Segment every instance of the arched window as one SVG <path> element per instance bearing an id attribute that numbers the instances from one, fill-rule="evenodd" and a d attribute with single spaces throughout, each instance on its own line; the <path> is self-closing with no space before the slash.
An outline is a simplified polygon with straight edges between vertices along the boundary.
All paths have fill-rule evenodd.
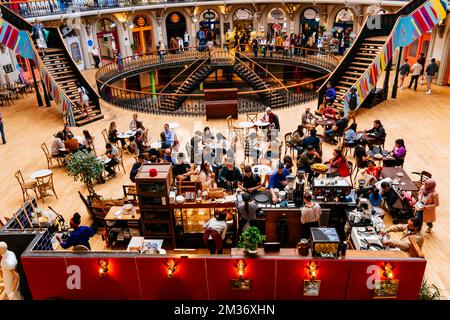
<path id="1" fill-rule="evenodd" d="M 173 39 L 179 38 L 183 39 L 185 33 L 187 29 L 186 28 L 186 20 L 184 15 L 179 12 L 172 12 L 167 16 L 166 21 L 167 42 L 170 48 L 171 46 L 171 42 L 173 42 L 172 38 Z"/>
<path id="2" fill-rule="evenodd" d="M 233 20 L 253 20 L 253 13 L 249 10 L 245 8 L 240 8 L 235 11 L 233 15 Z"/>
<path id="3" fill-rule="evenodd" d="M 304 33 L 307 38 L 309 38 L 315 31 L 317 36 L 318 32 L 318 28 L 320 22 L 318 12 L 313 8 L 306 8 L 302 13 L 300 17 L 300 31 L 303 35 Z"/>
<path id="4" fill-rule="evenodd" d="M 267 18 L 267 35 L 269 38 L 282 34 L 287 31 L 287 21 L 286 14 L 283 9 L 279 8 L 273 8 L 273 9 L 269 11 Z"/>

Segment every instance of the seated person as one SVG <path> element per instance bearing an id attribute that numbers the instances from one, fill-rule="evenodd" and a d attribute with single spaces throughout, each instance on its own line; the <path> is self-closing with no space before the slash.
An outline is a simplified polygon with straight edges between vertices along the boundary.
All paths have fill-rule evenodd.
<path id="1" fill-rule="evenodd" d="M 152 164 L 156 164 L 159 163 L 159 160 L 157 156 L 155 155 L 151 155 L 149 158 L 149 162 Z"/>
<path id="2" fill-rule="evenodd" d="M 133 182 L 135 182 L 135 178 L 139 170 L 146 161 L 145 160 L 145 156 L 144 154 L 140 154 L 137 159 L 137 160 L 133 165 L 130 172 L 130 180 Z"/>
<path id="3" fill-rule="evenodd" d="M 105 169 L 108 173 L 108 178 L 114 177 L 116 174 L 115 169 L 114 171 L 114 166 L 120 163 L 120 157 L 118 149 L 110 143 L 106 143 L 106 156 L 111 159 L 108 163 L 105 164 Z"/>
<path id="4" fill-rule="evenodd" d="M 333 152 L 333 156 L 329 161 L 331 167 L 337 168 L 337 170 L 336 174 L 331 174 L 328 176 L 335 176 L 346 177 L 350 176 L 350 171 L 346 157 L 342 154 L 342 149 L 338 148 L 336 148 Z"/>
<path id="5" fill-rule="evenodd" d="M 272 197 L 272 201 L 274 204 L 278 202 L 279 199 L 277 197 L 274 189 L 283 190 L 284 190 L 285 187 L 287 183 L 286 177 L 289 175 L 289 171 L 285 168 L 283 163 L 279 162 L 277 166 L 277 170 L 270 175 L 269 185 L 268 187 L 270 190 Z"/>
<path id="6" fill-rule="evenodd" d="M 303 151 L 302 144 L 303 139 L 304 137 L 303 126 L 301 125 L 299 125 L 296 130 L 292 133 L 291 140 L 287 142 L 288 146 L 289 146 L 299 152 Z"/>
<path id="7" fill-rule="evenodd" d="M 247 228 L 245 225 L 252 226 L 254 225 L 254 221 L 256 220 L 256 214 L 258 210 L 258 206 L 255 202 L 250 202 L 251 196 L 249 193 L 245 192 L 242 196 L 243 203 L 239 204 L 237 208 L 237 209 L 239 216 L 239 234 Z"/>
<path id="8" fill-rule="evenodd" d="M 221 169 L 218 179 L 218 187 L 226 189 L 228 192 L 232 192 L 233 190 L 237 188 L 239 180 L 241 179 L 241 174 L 240 170 L 236 167 L 234 166 L 233 161 L 229 160 L 226 162 L 226 166 Z"/>
<path id="9" fill-rule="evenodd" d="M 363 135 L 364 134 L 360 134 L 356 133 L 357 127 L 357 125 L 354 121 L 350 126 L 345 132 L 344 135 L 344 139 L 345 145 L 349 147 L 353 147 L 362 139 Z"/>
<path id="10" fill-rule="evenodd" d="M 120 141 L 122 148 L 126 145 L 126 143 L 125 139 L 121 138 L 118 137 L 119 133 L 116 127 L 116 121 L 115 123 L 114 121 L 110 123 L 110 126 L 108 132 L 108 140 L 113 143 Z"/>
<path id="11" fill-rule="evenodd" d="M 366 152 L 366 150 L 363 144 L 362 145 L 362 141 L 358 141 L 355 147 L 354 155 L 356 160 L 357 167 L 360 168 L 365 168 L 367 165 L 367 161 L 369 158 Z"/>
<path id="12" fill-rule="evenodd" d="M 243 191 L 250 193 L 255 192 L 261 187 L 261 179 L 258 174 L 253 174 L 250 166 L 245 166 L 244 171 L 244 173 L 241 178 L 238 182 L 238 188 L 242 190 Z"/>
<path id="13" fill-rule="evenodd" d="M 420 248 L 422 248 L 424 241 L 423 236 L 421 232 L 422 226 L 422 221 L 415 217 L 410 219 L 409 219 L 407 224 L 399 225 L 394 225 L 388 228 L 386 232 L 382 232 L 382 236 L 388 233 L 397 232 L 402 232 L 402 236 L 401 236 L 400 240 L 391 239 L 384 241 L 383 245 L 400 249 L 408 253 L 411 245 L 410 238 L 414 239 Z"/>
<path id="14" fill-rule="evenodd" d="M 319 154 L 314 148 L 311 144 L 304 150 L 299 159 L 298 164 L 298 170 L 302 170 L 306 173 L 310 174 L 312 173 L 311 169 L 311 165 L 321 162 L 321 158 Z"/>
<path id="15" fill-rule="evenodd" d="M 315 128 L 315 120 L 318 118 L 310 111 L 310 107 L 306 107 L 305 110 L 305 111 L 302 115 L 302 126 L 307 129 L 310 130 L 314 128 Z"/>
<path id="16" fill-rule="evenodd" d="M 317 137 L 317 133 L 316 129 L 312 129 L 310 132 L 310 136 L 303 139 L 302 144 L 302 146 L 304 149 L 311 145 L 315 150 L 319 152 L 320 150 L 320 145 L 321 141 L 319 137 Z"/>
<path id="17" fill-rule="evenodd" d="M 380 120 L 375 120 L 373 126 L 373 128 L 369 130 L 365 130 L 366 134 L 367 132 L 371 137 L 375 138 L 375 141 L 369 143 L 369 149 L 370 147 L 371 149 L 374 144 L 383 144 L 386 138 L 386 133 L 384 128 Z"/>
<path id="18" fill-rule="evenodd" d="M 319 204 L 312 201 L 312 196 L 310 192 L 306 192 L 303 197 L 304 201 L 304 205 L 301 209 L 301 230 L 300 239 L 309 239 L 311 234 L 310 229 L 313 227 L 319 227 L 319 223 L 321 212 L 321 208 Z"/>
<path id="19" fill-rule="evenodd" d="M 137 129 L 138 115 L 139 114 L 135 113 L 133 115 L 133 119 L 131 121 L 129 125 L 130 130 L 135 131 Z"/>
<path id="20" fill-rule="evenodd" d="M 172 163 L 170 164 L 175 165 L 177 162 L 175 158 L 172 154 L 172 150 L 171 148 L 167 148 L 166 150 L 165 148 L 164 154 L 162 160 L 162 162 L 168 163 Z"/>
<path id="21" fill-rule="evenodd" d="M 203 227 L 205 230 L 203 236 L 203 240 L 205 244 L 210 250 L 210 254 L 222 254 L 223 250 L 223 246 L 226 235 L 227 228 L 226 219 L 226 211 L 221 211 L 216 220 L 216 216 L 212 218 L 203 225 Z"/>
<path id="22" fill-rule="evenodd" d="M 62 132 L 58 132 L 54 137 L 54 139 L 51 146 L 51 155 L 54 157 L 65 157 L 68 153 L 67 149 L 66 151 L 65 149 L 65 145 L 63 141 L 64 137 Z"/>
<path id="23" fill-rule="evenodd" d="M 192 176 L 195 172 L 195 170 L 192 170 L 190 165 L 186 163 L 185 162 L 185 158 L 184 153 L 179 152 L 177 156 L 178 162 L 174 165 L 173 170 L 173 175 L 177 182 L 178 181 L 190 181 L 190 176 Z"/>
<path id="24" fill-rule="evenodd" d="M 79 213 L 75 213 L 70 221 L 70 226 L 73 230 L 70 234 L 69 238 L 66 240 L 64 242 L 58 234 L 55 238 L 59 241 L 62 248 L 67 249 L 73 246 L 74 247 L 78 245 L 82 245 L 86 247 L 90 250 L 91 249 L 90 245 L 89 240 L 95 233 L 93 229 L 89 227 L 85 226 L 80 226 L 81 222 L 81 217 Z"/>
<path id="25" fill-rule="evenodd" d="M 339 119 L 336 121 L 335 125 L 333 125 L 331 129 L 325 131 L 325 138 L 335 144 L 337 144 L 337 140 L 336 142 L 334 138 L 336 135 L 340 135 L 343 134 L 346 128 L 348 123 L 348 119 L 344 116 L 344 112 L 340 111 L 339 115 Z"/>
<path id="26" fill-rule="evenodd" d="M 381 217 L 385 216 L 384 215 L 384 211 L 382 208 L 382 198 L 377 188 L 372 188 L 370 193 L 369 196 L 369 200 L 372 206 L 373 210 L 375 210 L 376 214 Z"/>
<path id="27" fill-rule="evenodd" d="M 333 107 L 332 103 L 326 103 L 326 105 L 324 109 L 322 111 L 322 116 L 326 118 L 327 119 L 336 119 L 338 115 L 336 111 Z"/>
<path id="28" fill-rule="evenodd" d="M 167 141 L 165 132 L 161 132 L 160 135 L 161 145 L 161 149 L 166 149 L 171 147 L 171 145 L 167 144 L 167 142 L 165 141 Z"/>
<path id="29" fill-rule="evenodd" d="M 391 209 L 397 200 L 398 197 L 396 192 L 391 187 L 388 182 L 385 181 L 381 183 L 381 191 L 380 193 L 385 201 L 389 210 L 391 210 Z"/>
<path id="30" fill-rule="evenodd" d="M 399 166 L 403 165 L 405 156 L 406 156 L 406 149 L 405 144 L 403 139 L 397 139 L 395 142 L 395 146 L 392 150 L 392 156 L 394 157 L 395 161 L 395 166 Z"/>
<path id="31" fill-rule="evenodd" d="M 291 175 L 294 166 L 292 157 L 289 155 L 285 155 L 283 159 L 283 163 L 285 167 L 289 172 Z"/>
<path id="32" fill-rule="evenodd" d="M 65 148 L 69 153 L 73 153 L 74 152 L 80 148 L 80 145 L 77 139 L 75 138 L 74 138 L 73 134 L 69 133 L 67 136 L 67 138 L 64 142 Z"/>
<path id="33" fill-rule="evenodd" d="M 365 173 L 374 177 L 378 180 L 380 177 L 380 175 L 382 168 L 376 166 L 374 161 L 370 160 L 368 161 L 367 162 L 367 168 L 365 171 Z"/>
<path id="34" fill-rule="evenodd" d="M 137 131 L 135 135 L 135 142 L 139 152 L 139 154 L 146 153 L 147 153 L 149 148 L 147 146 L 142 137 L 142 133 L 138 131 Z"/>
<path id="35" fill-rule="evenodd" d="M 202 184 L 202 188 L 203 190 L 207 190 L 213 187 L 214 180 L 215 176 L 214 172 L 213 172 L 210 164 L 206 161 L 204 161 L 200 166 L 200 173 L 198 177 L 198 181 Z"/>
<path id="36" fill-rule="evenodd" d="M 66 140 L 68 135 L 71 134 L 73 137 L 73 133 L 71 131 L 69 126 L 68 125 L 64 125 L 64 127 L 62 131 L 61 131 L 63 135 L 63 136 L 62 140 L 64 141 Z"/>

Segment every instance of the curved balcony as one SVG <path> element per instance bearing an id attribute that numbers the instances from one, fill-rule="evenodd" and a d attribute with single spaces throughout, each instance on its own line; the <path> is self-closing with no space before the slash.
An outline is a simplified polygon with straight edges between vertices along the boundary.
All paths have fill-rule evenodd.
<path id="1" fill-rule="evenodd" d="M 137 91 L 119 87 L 113 84 L 121 79 L 149 71 L 167 68 L 185 66 L 198 62 L 204 64 L 207 59 L 213 65 L 219 60 L 226 61 L 223 56 L 225 51 L 219 50 L 207 51 L 196 48 L 176 53 L 167 50 L 147 53 L 123 58 L 121 66 L 114 62 L 101 67 L 96 74 L 96 80 L 99 93 L 102 98 L 112 104 L 129 110 L 158 114 L 200 116 L 205 115 L 204 93 L 198 93 L 180 94 L 175 91 L 171 92 L 164 90 L 160 92 Z M 316 90 L 310 90 L 322 84 L 339 62 L 334 56 L 314 50 L 298 48 L 294 48 L 298 55 L 286 56 L 274 51 L 273 55 L 260 56 L 265 64 L 283 64 L 291 66 L 304 67 L 310 70 L 320 70 L 324 75 L 316 79 L 286 86 L 277 79 L 268 82 L 279 86 L 275 87 L 270 86 L 262 90 L 242 91 L 238 93 L 238 107 L 239 113 L 262 111 L 267 107 L 267 101 L 262 101 L 261 97 L 268 96 L 281 96 L 284 102 L 283 107 L 304 103 L 316 99 L 317 95 Z M 249 61 L 258 65 L 257 60 L 249 53 L 242 52 L 234 53 L 234 49 L 229 52 L 239 61 Z M 177 110 L 167 110 L 165 106 L 169 96 L 183 102 Z M 178 79 L 171 84 L 179 88 L 186 79 L 178 81 Z M 164 61 L 160 62 L 158 57 L 160 53 L 164 53 Z"/>
<path id="2" fill-rule="evenodd" d="M 49 19 L 44 18 L 43 20 L 50 20 L 62 17 L 66 18 L 74 14 L 87 15 L 92 15 L 97 14 L 100 9 L 104 13 L 109 13 L 120 12 L 127 8 L 132 8 L 138 10 L 177 7 L 181 5 L 192 6 L 217 5 L 222 5 L 226 2 L 227 5 L 238 4 L 247 4 L 249 1 L 241 0 L 229 0 L 225 1 L 207 0 L 202 0 L 198 1 L 192 0 L 93 0 L 89 1 L 71 0 L 60 1 L 56 0 L 33 0 L 29 1 L 18 1 L 11 3 L 2 3 L 11 10 L 25 18 L 44 17 L 49 17 Z M 374 4 L 392 6 L 403 6 L 406 0 L 387 0 L 383 1 L 375 0 L 315 0 L 315 4 L 343 4 L 347 5 L 356 4 Z M 279 3 L 279 0 L 253 0 L 253 3 Z M 312 0 L 291 0 L 290 3 L 312 3 Z"/>

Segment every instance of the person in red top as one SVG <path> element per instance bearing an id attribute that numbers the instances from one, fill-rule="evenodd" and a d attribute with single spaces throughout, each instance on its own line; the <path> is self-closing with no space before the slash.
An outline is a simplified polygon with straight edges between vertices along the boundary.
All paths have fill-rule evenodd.
<path id="1" fill-rule="evenodd" d="M 377 179 L 378 181 L 380 174 L 382 168 L 376 166 L 374 161 L 369 160 L 367 163 L 367 169 L 365 170 L 366 174 L 371 175 Z"/>
<path id="2" fill-rule="evenodd" d="M 335 109 L 333 107 L 332 103 L 327 103 L 325 109 L 323 109 L 322 114 L 322 115 L 328 119 L 336 119 L 337 117 L 337 113 Z"/>
<path id="3" fill-rule="evenodd" d="M 346 157 L 342 154 L 342 149 L 338 148 L 334 150 L 333 155 L 329 162 L 331 166 L 332 167 L 337 168 L 337 173 L 329 175 L 331 176 L 335 176 L 346 177 L 350 176 L 350 169 L 349 169 Z"/>

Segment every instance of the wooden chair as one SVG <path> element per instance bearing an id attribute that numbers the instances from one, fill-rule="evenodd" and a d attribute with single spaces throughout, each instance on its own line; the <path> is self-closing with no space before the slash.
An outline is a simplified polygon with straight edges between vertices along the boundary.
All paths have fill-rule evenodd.
<path id="1" fill-rule="evenodd" d="M 0 217 L 0 228 L 4 227 L 8 222 L 10 219 L 11 218 L 4 217 Z"/>
<path id="2" fill-rule="evenodd" d="M 233 120 L 232 116 L 228 116 L 226 119 L 228 130 L 228 140 L 232 142 L 232 138 L 235 138 L 240 139 L 244 130 L 243 128 L 233 126 Z"/>
<path id="3" fill-rule="evenodd" d="M 411 237 L 409 237 L 410 242 L 411 244 L 409 248 L 409 255 L 412 257 L 426 258 L 423 252 L 415 240 Z"/>
<path id="4" fill-rule="evenodd" d="M 27 197 L 28 198 L 29 197 L 28 192 L 28 190 L 32 190 L 35 194 L 37 199 L 38 197 L 38 186 L 36 181 L 25 182 L 22 174 L 20 170 L 15 173 L 15 176 L 19 183 L 22 191 L 23 199 L 24 203 L 26 200 L 25 194 Z"/>
<path id="5" fill-rule="evenodd" d="M 105 142 L 105 144 L 109 143 L 108 133 L 106 129 L 103 129 L 101 132 Z"/>
<path id="6" fill-rule="evenodd" d="M 254 122 L 258 121 L 258 112 L 252 112 L 250 113 L 246 113 L 246 117 L 248 122 Z"/>
<path id="7" fill-rule="evenodd" d="M 126 201 L 129 203 L 137 204 L 137 192 L 136 185 L 123 185 L 123 189 L 125 201 Z"/>
<path id="8" fill-rule="evenodd" d="M 419 176 L 419 180 L 413 182 L 416 186 L 419 189 L 425 181 L 431 178 L 432 178 L 432 174 L 426 171 L 423 171 L 419 172 L 412 172 L 412 174 L 417 175 Z"/>
<path id="9" fill-rule="evenodd" d="M 126 172 L 123 161 L 123 151 L 121 148 L 119 151 L 120 157 L 120 161 L 113 167 L 116 172 L 116 168 L 117 168 L 119 172 L 121 169 L 120 170 L 121 166 L 124 172 L 125 175 L 126 173 Z"/>
<path id="10" fill-rule="evenodd" d="M 41 177 L 37 177 L 36 180 L 37 184 L 37 188 L 41 197 L 44 203 L 45 201 L 44 199 L 48 190 L 52 191 L 57 199 L 58 199 L 56 192 L 54 188 L 53 177 L 53 172 L 49 174 L 49 175 Z"/>
<path id="11" fill-rule="evenodd" d="M 44 144 L 41 144 L 41 148 L 43 151 L 46 157 L 48 166 L 48 170 L 53 164 L 53 159 L 55 159 L 59 166 L 60 167 L 62 167 L 62 162 L 60 157 L 54 156 L 50 153 L 46 143 L 42 143 Z"/>
<path id="12" fill-rule="evenodd" d="M 355 169 L 355 167 L 351 161 L 347 161 L 347 165 L 348 165 L 350 171 L 350 175 L 349 175 L 351 186 L 353 186 L 353 176 Z"/>

